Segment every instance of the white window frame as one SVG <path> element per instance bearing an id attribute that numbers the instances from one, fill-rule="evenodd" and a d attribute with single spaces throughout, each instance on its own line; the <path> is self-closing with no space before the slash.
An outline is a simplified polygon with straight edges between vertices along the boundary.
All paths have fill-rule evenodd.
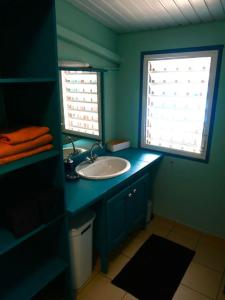
<path id="1" fill-rule="evenodd" d="M 169 52 L 159 51 L 159 53 L 153 52 L 151 55 L 151 52 L 147 53 L 142 53 L 142 74 L 141 103 L 140 140 L 140 144 L 141 148 L 149 149 L 154 151 L 166 153 L 179 156 L 201 160 L 207 160 L 207 158 L 209 147 L 209 139 L 212 123 L 213 116 L 212 111 L 215 101 L 215 85 L 218 78 L 216 78 L 218 65 L 219 49 L 214 49 L 214 46 L 213 49 L 196 51 L 198 50 L 182 51 L 182 49 L 179 51 Z M 190 152 L 181 150 L 146 144 L 146 133 L 147 99 L 148 95 L 147 91 L 148 85 L 148 62 L 155 60 L 173 59 L 182 58 L 192 58 L 194 57 L 211 57 L 211 62 L 209 76 L 208 89 L 206 105 L 207 109 L 206 110 L 203 133 L 202 134 L 202 138 L 201 153 Z"/>
<path id="2" fill-rule="evenodd" d="M 102 114 L 102 74 L 100 70 L 71 67 L 71 66 L 63 66 L 59 68 L 60 89 L 61 107 L 61 120 L 62 120 L 61 124 L 61 128 L 62 132 L 81 137 L 85 137 L 90 138 L 96 140 L 102 140 L 103 138 Z M 81 132 L 74 130 L 70 130 L 65 127 L 65 111 L 64 107 L 65 101 L 63 98 L 63 88 L 64 90 L 61 71 L 76 71 L 86 73 L 91 73 L 96 74 L 97 78 L 97 100 L 98 108 L 97 112 L 98 116 L 98 128 L 99 133 L 98 135 Z M 80 102 L 83 103 L 85 102 Z"/>

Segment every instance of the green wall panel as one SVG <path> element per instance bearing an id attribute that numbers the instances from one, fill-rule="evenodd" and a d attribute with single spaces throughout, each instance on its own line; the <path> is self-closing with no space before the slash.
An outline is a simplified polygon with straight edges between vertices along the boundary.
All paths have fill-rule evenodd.
<path id="1" fill-rule="evenodd" d="M 215 119 L 211 149 L 210 159 L 208 164 L 193 161 L 185 159 L 173 158 L 165 155 L 159 170 L 154 186 L 154 212 L 200 230 L 220 236 L 225 237 L 225 133 L 225 123 L 224 119 L 225 103 L 225 57 L 223 57 Z M 146 51 L 176 48 L 203 46 L 221 44 L 225 44 L 225 22 L 216 22 L 218 23 L 203 24 L 162 30 L 125 34 L 120 35 L 118 49 L 122 62 L 118 77 L 118 88 L 116 108 L 117 115 L 116 130 L 117 136 L 121 138 L 127 138 L 131 140 L 133 146 L 137 146 L 138 140 L 139 87 L 140 85 L 140 55 L 141 51 Z"/>

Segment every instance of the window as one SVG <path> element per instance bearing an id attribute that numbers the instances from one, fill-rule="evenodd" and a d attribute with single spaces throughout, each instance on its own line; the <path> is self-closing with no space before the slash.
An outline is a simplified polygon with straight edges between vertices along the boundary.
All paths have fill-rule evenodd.
<path id="1" fill-rule="evenodd" d="M 141 124 L 140 137 L 141 147 L 149 149 L 202 160 L 206 160 L 208 155 L 209 147 L 209 139 L 212 129 L 212 122 L 217 91 L 217 87 L 222 50 L 222 46 L 215 47 L 199 48 L 194 50 L 182 49 L 174 51 L 164 51 L 145 53 L 142 54 L 142 83 Z"/>
<path id="2" fill-rule="evenodd" d="M 62 128 L 63 132 L 70 133 L 80 136 L 88 137 L 100 140 L 102 139 L 102 129 L 101 106 L 101 73 L 93 70 L 77 70 L 69 68 L 63 68 L 60 70 L 61 84 L 62 113 L 63 117 Z"/>

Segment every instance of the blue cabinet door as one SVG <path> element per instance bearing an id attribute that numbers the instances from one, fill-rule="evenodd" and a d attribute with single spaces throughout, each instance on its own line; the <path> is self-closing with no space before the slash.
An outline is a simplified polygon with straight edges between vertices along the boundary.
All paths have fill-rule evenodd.
<path id="1" fill-rule="evenodd" d="M 150 175 L 146 174 L 115 195 L 109 199 L 105 199 L 103 206 L 98 214 L 100 219 L 97 223 L 97 232 L 96 245 L 101 257 L 101 272 L 107 273 L 110 252 L 121 244 L 122 241 L 126 238 L 127 234 L 133 230 L 138 225 L 145 222 L 146 215 L 147 211 L 148 189 L 149 183 L 149 176 Z"/>
<path id="2" fill-rule="evenodd" d="M 111 250 L 113 249 L 122 241 L 126 234 L 126 202 L 129 189 L 126 189 L 121 192 L 108 200 L 107 203 L 107 211 L 108 233 L 108 249 Z"/>
<path id="3" fill-rule="evenodd" d="M 147 209 L 148 191 L 149 177 L 150 176 L 146 175 L 140 178 L 140 179 L 130 186 L 130 190 L 127 198 L 126 209 L 126 220 L 127 232 L 129 232 L 139 224 L 142 222 L 144 223 L 146 217 Z"/>

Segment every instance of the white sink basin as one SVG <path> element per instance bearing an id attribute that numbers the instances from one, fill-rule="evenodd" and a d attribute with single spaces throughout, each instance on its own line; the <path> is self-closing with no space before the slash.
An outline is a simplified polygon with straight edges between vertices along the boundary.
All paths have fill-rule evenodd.
<path id="1" fill-rule="evenodd" d="M 76 168 L 76 172 L 82 177 L 90 179 L 105 179 L 115 177 L 122 174 L 126 172 L 130 169 L 131 166 L 129 161 L 125 159 L 119 157 L 107 156 L 99 156 L 94 163 L 90 163 L 85 161 L 79 164 Z"/>
<path id="2" fill-rule="evenodd" d="M 63 148 L 63 158 L 66 159 L 67 159 L 70 154 L 74 154 L 73 153 L 74 152 L 72 147 L 66 147 L 68 148 Z M 76 151 L 75 155 L 76 154 L 78 154 L 86 151 L 86 149 L 76 147 L 75 149 Z"/>

